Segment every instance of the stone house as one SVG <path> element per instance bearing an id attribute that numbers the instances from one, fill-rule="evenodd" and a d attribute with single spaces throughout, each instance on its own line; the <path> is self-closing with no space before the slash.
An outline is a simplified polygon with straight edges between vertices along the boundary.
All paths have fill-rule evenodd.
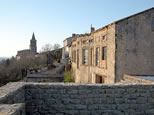
<path id="1" fill-rule="evenodd" d="M 70 49 L 72 41 L 79 35 L 77 34 L 72 34 L 72 36 L 67 38 L 63 41 L 63 47 L 64 45 L 62 53 L 62 59 L 65 59 L 67 57 L 71 57 L 71 47 Z"/>
<path id="2" fill-rule="evenodd" d="M 91 27 L 91 32 L 88 34 L 79 35 L 77 38 L 72 41 L 71 49 L 72 53 L 71 60 L 72 58 L 72 67 L 76 83 L 112 83 L 119 82 L 122 78 L 124 74 L 135 75 L 154 75 L 154 8 L 152 8 L 133 15 L 120 20 L 114 22 L 99 29 L 95 30 Z"/>

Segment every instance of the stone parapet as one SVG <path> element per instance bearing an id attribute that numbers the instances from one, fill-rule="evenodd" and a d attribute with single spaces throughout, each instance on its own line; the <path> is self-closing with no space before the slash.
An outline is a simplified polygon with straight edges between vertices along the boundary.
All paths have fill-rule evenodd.
<path id="1" fill-rule="evenodd" d="M 0 98 L 1 102 L 0 107 L 0 113 L 8 113 L 11 111 L 15 111 L 9 115 L 34 115 L 32 114 L 39 115 L 47 115 L 45 114 L 54 115 L 79 115 L 77 114 L 84 115 L 105 114 L 122 115 L 129 114 L 133 115 L 140 114 L 146 114 L 150 115 L 154 114 L 154 84 L 150 83 L 144 83 L 136 84 L 138 83 L 128 84 L 122 84 L 120 83 L 112 85 L 94 84 L 77 84 L 71 83 L 67 84 L 63 83 L 26 83 L 17 82 L 13 83 L 10 83 L 5 86 L 0 88 Z M 21 93 L 23 89 L 24 95 L 16 96 L 20 91 Z M 10 96 L 14 100 L 14 99 L 19 101 L 11 101 L 10 103 Z M 24 98 L 25 100 L 20 99 Z"/>
<path id="2" fill-rule="evenodd" d="M 126 74 L 124 75 L 122 80 L 125 81 L 132 83 L 154 83 L 152 80 L 143 79 L 143 78 L 136 77 L 132 75 L 128 75 Z"/>
<path id="3" fill-rule="evenodd" d="M 75 84 L 53 83 L 45 84 L 43 83 L 37 83 L 33 84 L 30 84 L 26 86 L 26 113 L 29 114 L 58 114 L 62 115 L 66 114 L 70 115 L 79 114 L 83 115 L 94 114 L 114 114 L 119 115 L 130 114 L 154 114 L 153 103 L 154 105 L 154 84 L 117 84 L 113 85 L 91 84 Z"/>
<path id="4" fill-rule="evenodd" d="M 24 91 L 25 87 L 25 83 L 21 82 L 13 82 L 15 83 L 11 82 L 13 83 L 8 83 L 8 84 L 2 87 L 0 87 L 0 115 L 25 115 L 25 89 Z"/>
<path id="5" fill-rule="evenodd" d="M 16 104 L 0 104 L 0 115 L 25 115 L 25 104 L 23 103 L 20 103 Z"/>
<path id="6" fill-rule="evenodd" d="M 0 87 L 0 104 L 4 104 L 2 103 L 7 104 L 22 103 L 26 102 L 25 101 L 25 93 L 24 89 L 25 87 L 25 83 L 23 82 L 12 82 L 10 83 L 9 83 L 6 85 L 2 87 Z"/>

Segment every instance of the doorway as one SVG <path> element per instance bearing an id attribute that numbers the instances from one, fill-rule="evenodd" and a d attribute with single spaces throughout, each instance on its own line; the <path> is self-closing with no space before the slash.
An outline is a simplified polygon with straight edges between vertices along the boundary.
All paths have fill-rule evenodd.
<path id="1" fill-rule="evenodd" d="M 99 75 L 96 75 L 96 83 L 104 83 L 104 77 Z"/>

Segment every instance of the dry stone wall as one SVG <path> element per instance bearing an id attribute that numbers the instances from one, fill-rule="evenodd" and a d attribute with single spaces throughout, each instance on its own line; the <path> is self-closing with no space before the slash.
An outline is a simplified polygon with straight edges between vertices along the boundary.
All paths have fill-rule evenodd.
<path id="1" fill-rule="evenodd" d="M 116 84 L 112 85 L 94 84 L 75 84 L 53 83 L 27 83 L 17 82 L 15 83 L 10 83 L 5 86 L 0 88 L 0 114 L 13 115 L 100 115 L 98 114 L 107 115 L 154 115 L 154 84 Z"/>
<path id="2" fill-rule="evenodd" d="M 13 83 L 9 83 L 6 85 L 2 87 L 0 87 L 0 104 L 4 104 L 2 103 L 9 104 L 20 103 L 24 103 L 25 101 L 25 90 L 24 92 L 25 84 L 22 82 L 17 82 Z"/>
<path id="3" fill-rule="evenodd" d="M 9 83 L 6 85 L 2 87 L 0 87 L 0 115 L 25 115 L 25 90 L 24 91 L 25 87 L 25 84 L 22 82 L 18 82 L 14 83 Z"/>
<path id="4" fill-rule="evenodd" d="M 132 83 L 154 83 L 152 80 L 148 80 L 143 78 L 139 78 L 132 75 L 127 75 L 125 74 L 122 79 L 122 81 L 126 81 Z"/>
<path id="5" fill-rule="evenodd" d="M 100 114 L 107 115 L 140 115 L 144 114 L 153 115 L 154 113 L 154 85 L 150 84 L 132 84 L 126 85 L 122 84 L 110 85 L 100 85 L 78 84 L 65 84 L 55 83 L 53 84 L 31 84 L 27 85 L 25 90 L 26 92 L 26 114 L 28 115 L 32 114 L 41 115 L 47 115 L 45 114 L 54 115 L 88 115 L 96 115 Z"/>

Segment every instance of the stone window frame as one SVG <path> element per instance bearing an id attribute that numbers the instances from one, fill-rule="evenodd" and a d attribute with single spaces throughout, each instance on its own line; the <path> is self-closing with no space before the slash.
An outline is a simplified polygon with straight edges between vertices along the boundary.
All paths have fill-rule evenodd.
<path id="1" fill-rule="evenodd" d="M 80 51 L 81 50 L 77 49 L 77 55 L 76 53 L 77 57 L 76 61 L 77 65 L 77 69 L 79 69 L 80 65 L 80 58 L 79 60 L 80 55 Z"/>
<path id="2" fill-rule="evenodd" d="M 103 35 L 101 37 L 101 42 L 103 42 L 107 40 L 107 34 Z"/>
<path id="3" fill-rule="evenodd" d="M 107 51 L 108 53 L 107 48 L 108 50 L 107 45 L 102 45 L 101 48 L 101 61 L 105 61 L 105 67 L 100 67 L 103 69 L 107 69 Z M 103 53 L 103 51 L 102 51 L 105 46 L 106 50 L 106 58 L 104 60 L 102 59 Z M 101 62 L 100 61 L 100 63 L 101 63 Z"/>
<path id="4" fill-rule="evenodd" d="M 86 48 L 82 48 L 82 65 L 88 65 L 88 48 L 84 47 Z M 87 53 L 85 52 L 84 54 L 84 51 L 87 51 Z M 85 58 L 84 59 L 84 57 L 85 57 Z"/>
<path id="5" fill-rule="evenodd" d="M 101 60 L 102 60 L 106 61 L 107 59 L 107 46 L 102 46 L 101 49 Z M 105 49 L 105 55 L 103 50 L 103 49 Z M 104 54 L 104 55 L 103 56 L 103 54 Z"/>
<path id="6" fill-rule="evenodd" d="M 95 56 L 95 65 L 96 67 L 100 67 L 100 46 L 97 46 L 95 50 L 96 51 Z M 97 55 L 97 48 L 99 48 L 98 56 Z M 96 58 L 98 57 L 98 59 Z"/>

